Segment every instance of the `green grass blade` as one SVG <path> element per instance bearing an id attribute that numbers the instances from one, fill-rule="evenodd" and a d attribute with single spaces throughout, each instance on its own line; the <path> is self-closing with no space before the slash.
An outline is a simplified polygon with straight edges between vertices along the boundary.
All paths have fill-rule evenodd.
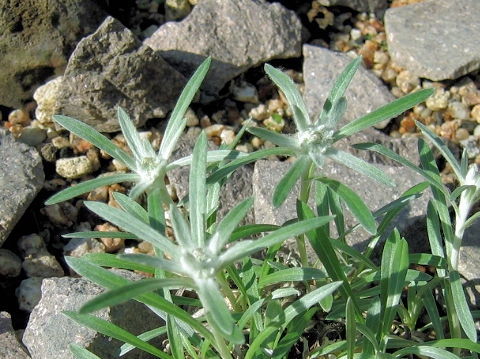
<path id="1" fill-rule="evenodd" d="M 142 159 L 146 156 L 154 157 L 156 153 L 145 153 L 144 146 L 140 137 L 135 127 L 127 113 L 119 106 L 117 109 L 117 117 L 123 134 L 125 138 L 126 143 L 133 153 L 136 160 L 138 161 Z"/>
<path id="2" fill-rule="evenodd" d="M 67 116 L 57 115 L 53 115 L 54 120 L 63 127 L 78 136 L 86 140 L 95 146 L 121 162 L 130 169 L 133 170 L 136 168 L 135 160 L 131 156 L 111 142 L 108 138 L 101 134 L 92 127 L 80 121 Z"/>
<path id="3" fill-rule="evenodd" d="M 97 296 L 83 305 L 78 312 L 81 314 L 86 314 L 106 307 L 110 307 L 127 301 L 142 294 L 156 290 L 160 288 L 176 288 L 183 287 L 188 288 L 194 287 L 193 282 L 187 278 L 174 278 L 164 279 L 146 278 L 111 290 Z"/>
<path id="4" fill-rule="evenodd" d="M 436 359 L 461 359 L 456 355 L 443 349 L 422 345 L 418 345 L 416 346 L 412 346 L 405 348 L 399 350 L 393 353 L 393 356 L 397 358 L 402 358 L 410 354 L 421 355 Z"/>
<path id="5" fill-rule="evenodd" d="M 247 309 L 242 315 L 240 319 L 238 320 L 237 324 L 240 330 L 243 330 L 247 323 L 253 316 L 254 314 L 258 312 L 264 303 L 266 298 L 262 298 L 251 304 Z"/>
<path id="6" fill-rule="evenodd" d="M 273 205 L 277 208 L 282 205 L 303 173 L 308 169 L 311 162 L 308 156 L 303 155 L 298 158 L 293 164 L 287 172 L 278 183 L 273 195 Z"/>
<path id="7" fill-rule="evenodd" d="M 194 147 L 193 153 L 192 164 L 190 169 L 189 184 L 189 211 L 191 227 L 191 237 L 197 248 L 203 248 L 205 244 L 205 217 L 206 205 L 205 201 L 207 193 L 206 192 L 206 185 L 205 181 L 206 177 L 206 166 L 207 138 L 205 132 L 202 132 L 199 137 Z"/>
<path id="8" fill-rule="evenodd" d="M 426 126 L 420 122 L 416 121 L 416 124 L 420 129 L 426 138 L 430 140 L 432 143 L 439 151 L 442 155 L 448 162 L 450 164 L 458 179 L 462 179 L 463 178 L 462 174 L 462 170 L 460 165 L 446 144 L 431 130 Z"/>
<path id="9" fill-rule="evenodd" d="M 394 187 L 395 183 L 382 171 L 377 168 L 371 164 L 366 162 L 363 160 L 356 157 L 349 153 L 331 148 L 326 151 L 325 155 L 333 160 L 350 168 L 360 173 L 373 179 L 378 182 L 388 186 Z"/>
<path id="10" fill-rule="evenodd" d="M 266 73 L 272 80 L 282 91 L 287 99 L 289 106 L 291 107 L 293 113 L 293 107 L 296 106 L 300 111 L 304 115 L 299 117 L 293 116 L 298 130 L 303 131 L 307 130 L 308 126 L 310 125 L 309 121 L 308 112 L 302 97 L 297 87 L 290 77 L 281 71 L 266 63 L 264 67 Z"/>
<path id="11" fill-rule="evenodd" d="M 352 213 L 357 219 L 367 232 L 373 235 L 377 232 L 376 224 L 375 220 L 372 214 L 368 208 L 356 193 L 346 186 L 339 182 L 331 179 L 325 178 L 318 178 L 317 180 L 322 182 L 328 185 L 333 191 L 339 195 L 346 204 Z"/>
<path id="12" fill-rule="evenodd" d="M 334 221 L 337 231 L 339 240 L 343 242 L 345 241 L 345 223 L 344 208 L 341 202 L 341 198 L 338 193 L 337 193 L 331 188 L 327 186 L 327 192 L 328 204 L 331 214 L 335 216 Z"/>
<path id="13" fill-rule="evenodd" d="M 426 89 L 407 95 L 379 108 L 376 110 L 360 118 L 349 123 L 340 129 L 334 136 L 334 140 L 335 142 L 345 137 L 347 137 L 366 128 L 370 127 L 385 120 L 393 118 L 416 105 L 424 101 L 433 93 L 433 89 Z"/>
<path id="14" fill-rule="evenodd" d="M 159 149 L 159 154 L 163 159 L 168 160 L 175 147 L 178 140 L 186 126 L 186 121 L 184 118 L 185 113 L 204 79 L 209 69 L 211 61 L 209 56 L 197 69 L 187 83 L 176 103 L 171 115 L 164 133 L 163 139 Z"/>
<path id="15" fill-rule="evenodd" d="M 167 330 L 170 347 L 170 351 L 175 359 L 182 359 L 186 357 L 184 355 L 183 342 L 179 332 L 179 329 L 173 316 L 167 315 Z"/>
<path id="16" fill-rule="evenodd" d="M 165 212 L 163 208 L 162 196 L 160 188 L 156 188 L 148 193 L 147 200 L 147 210 L 149 218 L 148 222 L 152 228 L 163 234 L 165 231 L 166 227 Z"/>
<path id="17" fill-rule="evenodd" d="M 382 341 L 384 337 L 389 334 L 392 323 L 396 314 L 396 307 L 399 303 L 402 291 L 405 284 L 409 263 L 408 250 L 408 245 L 406 241 L 400 238 L 399 232 L 395 229 L 386 241 L 382 256 L 381 267 L 381 276 L 380 285 L 381 293 L 382 317 L 380 331 L 377 336 L 378 341 Z"/>
<path id="18" fill-rule="evenodd" d="M 79 359 L 101 359 L 101 358 L 75 343 L 71 343 L 69 346 L 72 353 Z"/>
<path id="19" fill-rule="evenodd" d="M 459 273 L 456 271 L 450 271 L 450 282 L 451 290 L 453 297 L 455 309 L 459 320 L 463 330 L 469 339 L 473 342 L 477 342 L 477 333 L 472 315 L 465 296 L 463 288 L 461 282 Z"/>
<path id="20" fill-rule="evenodd" d="M 279 133 L 274 132 L 264 128 L 258 127 L 251 127 L 246 130 L 253 135 L 272 142 L 278 146 L 282 147 L 299 148 L 299 143 L 297 139 L 291 136 Z"/>
<path id="21" fill-rule="evenodd" d="M 49 198 L 45 203 L 45 205 L 50 205 L 68 200 L 83 194 L 91 191 L 99 187 L 106 186 L 117 183 L 126 182 L 137 182 L 140 178 L 137 174 L 131 173 L 126 174 L 116 174 L 103 177 L 97 178 L 83 182 L 71 187 L 65 189 L 57 193 Z"/>
<path id="22" fill-rule="evenodd" d="M 230 211 L 225 216 L 220 222 L 217 227 L 208 244 L 209 249 L 213 253 L 219 253 L 223 247 L 227 244 L 232 233 L 239 223 L 243 220 L 247 213 L 250 209 L 253 203 L 253 196 L 243 201 Z"/>
<path id="23" fill-rule="evenodd" d="M 212 163 L 219 162 L 227 160 L 233 160 L 245 157 L 247 153 L 231 150 L 212 150 L 207 152 L 207 163 Z M 174 169 L 180 167 L 191 165 L 192 159 L 192 154 L 187 156 L 183 157 L 170 163 L 166 166 L 166 170 L 169 171 Z"/>
<path id="24" fill-rule="evenodd" d="M 272 294 L 272 299 L 279 299 L 292 296 L 298 297 L 302 294 L 301 293 L 298 289 L 289 287 L 290 288 L 282 288 L 272 291 L 271 296 Z"/>
<path id="25" fill-rule="evenodd" d="M 432 291 L 427 291 L 422 295 L 423 303 L 424 301 L 424 306 L 427 312 L 438 339 L 444 339 L 445 337 L 440 315 L 437 307 L 437 303 L 433 295 Z"/>
<path id="26" fill-rule="evenodd" d="M 139 254 L 119 254 L 118 257 L 119 259 L 130 262 L 145 266 L 152 267 L 163 270 L 173 273 L 178 273 L 187 274 L 189 273 L 184 273 L 183 268 L 176 263 L 170 260 L 165 259 L 163 256 L 153 256 L 145 254 L 137 253 Z"/>
<path id="27" fill-rule="evenodd" d="M 99 266 L 117 268 L 131 270 L 136 270 L 141 271 L 147 273 L 155 273 L 153 266 L 134 263 L 130 261 L 124 260 L 120 258 L 116 255 L 107 253 L 88 253 L 81 258 L 91 264 Z"/>
<path id="28" fill-rule="evenodd" d="M 347 352 L 347 359 L 353 359 L 355 350 L 356 336 L 356 329 L 355 310 L 354 305 L 351 298 L 349 297 L 346 304 L 346 311 L 345 322 L 346 330 Z"/>
<path id="29" fill-rule="evenodd" d="M 480 344 L 473 342 L 468 339 L 442 339 L 440 340 L 432 341 L 423 343 L 423 345 L 426 345 L 439 348 L 460 348 L 469 350 L 473 352 L 480 353 Z"/>
<path id="30" fill-rule="evenodd" d="M 138 237 L 149 242 L 164 252 L 168 253 L 174 257 L 178 256 L 178 248 L 167 238 L 142 221 L 121 210 L 107 205 L 103 203 L 87 201 L 85 203 L 86 207 L 113 224 L 118 226 L 129 232 L 133 233 Z"/>
<path id="31" fill-rule="evenodd" d="M 409 262 L 412 263 L 427 266 L 434 266 L 435 268 L 446 269 L 447 265 L 446 261 L 443 257 L 426 253 L 414 253 L 409 255 Z"/>
<path id="32" fill-rule="evenodd" d="M 121 207 L 127 212 L 134 217 L 140 220 L 145 223 L 149 223 L 149 217 L 147 212 L 140 204 L 133 200 L 129 197 L 119 192 L 114 192 L 113 195 L 114 198 Z"/>
<path id="33" fill-rule="evenodd" d="M 246 238 L 250 236 L 259 234 L 265 232 L 270 232 L 275 230 L 279 228 L 279 226 L 266 224 L 250 224 L 248 225 L 240 226 L 233 231 L 230 237 L 229 242 L 233 242 L 240 239 Z"/>
<path id="34" fill-rule="evenodd" d="M 252 240 L 247 240 L 238 242 L 226 250 L 219 258 L 219 262 L 226 264 L 231 263 L 248 256 L 262 249 L 270 247 L 276 244 L 280 243 L 289 238 L 291 238 L 309 231 L 327 223 L 333 218 L 329 216 L 324 216 L 301 221 L 288 225 L 282 227 L 260 239 L 254 241 Z"/>
<path id="35" fill-rule="evenodd" d="M 165 334 L 167 330 L 165 326 L 164 327 L 156 328 L 152 330 L 143 333 L 137 336 L 140 339 L 144 341 L 148 341 L 161 335 Z M 125 343 L 127 344 L 124 344 L 120 347 L 119 356 L 122 356 L 135 349 L 135 346 Z"/>
<path id="36" fill-rule="evenodd" d="M 130 233 L 125 232 L 103 231 L 87 231 L 85 232 L 75 232 L 67 234 L 62 235 L 63 238 L 114 238 L 133 239 L 137 239 L 138 241 L 138 237 Z"/>
<path id="37" fill-rule="evenodd" d="M 260 278 L 258 285 L 262 288 L 268 285 L 285 282 L 296 281 L 303 281 L 319 279 L 325 279 L 326 277 L 325 273 L 319 269 L 313 268 L 304 268 L 294 267 L 274 272 Z"/>
<path id="38" fill-rule="evenodd" d="M 71 311 L 67 311 L 63 313 L 76 322 L 87 327 L 105 335 L 133 345 L 138 348 L 151 354 L 159 358 L 166 359 L 172 359 L 172 357 L 161 350 L 146 342 L 145 342 L 129 332 L 109 322 L 91 315 L 85 314 L 80 314 Z"/>

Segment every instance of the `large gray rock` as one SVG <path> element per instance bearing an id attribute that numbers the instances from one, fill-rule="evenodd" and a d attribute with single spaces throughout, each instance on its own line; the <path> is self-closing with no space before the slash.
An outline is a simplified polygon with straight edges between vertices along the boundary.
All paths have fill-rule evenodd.
<path id="1" fill-rule="evenodd" d="M 70 58 L 62 80 L 56 92 L 55 113 L 70 116 L 80 120 L 94 127 L 101 132 L 112 132 L 120 130 L 116 114 L 118 105 L 125 109 L 137 126 L 143 124 L 148 118 L 159 117 L 165 117 L 175 104 L 178 97 L 186 82 L 185 78 L 164 61 L 162 57 L 140 42 L 133 33 L 112 17 L 108 17 L 97 30 L 96 32 L 80 41 Z"/>
<path id="2" fill-rule="evenodd" d="M 371 211 L 377 210 L 397 198 L 410 187 L 423 181 L 423 177 L 406 168 L 387 165 L 375 164 L 379 169 L 395 180 L 397 186 L 392 188 L 380 184 L 365 176 L 359 174 L 353 170 L 330 161 L 322 171 L 322 176 L 334 179 L 344 184 L 357 193 Z M 253 190 L 255 198 L 255 222 L 279 225 L 290 219 L 297 218 L 296 211 L 296 201 L 300 187 L 298 183 L 282 206 L 274 208 L 272 203 L 273 193 L 279 181 L 292 165 L 288 162 L 270 161 L 256 161 L 253 177 Z M 402 233 L 407 231 L 408 227 L 416 223 L 419 219 L 423 218 L 430 195 L 425 194 L 411 203 L 396 217 L 394 223 Z M 370 235 L 361 228 L 347 236 L 347 242 L 359 250 L 365 249 Z M 348 210 L 344 212 L 346 229 L 350 228 L 358 222 Z M 310 204 L 313 205 L 313 190 Z M 311 258 L 315 258 L 315 254 L 310 252 Z"/>
<path id="3" fill-rule="evenodd" d="M 274 58 L 300 57 L 301 33 L 302 26 L 295 13 L 286 9 L 281 5 L 277 3 L 270 4 L 263 0 L 203 0 L 196 5 L 188 17 L 180 22 L 169 22 L 160 27 L 152 36 L 143 42 L 160 53 L 167 61 L 184 74 L 189 74 L 208 56 L 212 56 L 212 65 L 202 88 L 213 96 L 230 80 L 250 67 L 255 66 Z"/>
<path id="4" fill-rule="evenodd" d="M 93 32 L 102 21 L 106 15 L 93 0 L 3 0 L 0 9 L 0 71 L 0 105 L 12 107 L 21 107 L 25 101 L 30 99 L 35 89 L 49 78 L 63 73 L 68 58 L 78 41 L 84 36 Z"/>
<path id="5" fill-rule="evenodd" d="M 26 359 L 30 358 L 26 352 L 24 348 L 18 340 L 16 336 L 15 332 L 12 326 L 10 313 L 5 312 L 0 312 L 0 357 L 3 359 Z"/>
<path id="6" fill-rule="evenodd" d="M 4 130 L 0 130 L 0 239 L 0 247 L 4 242 L 9 234 L 42 187 L 45 177 L 41 157 L 38 152 L 34 148 L 22 143 L 16 142 L 12 135 Z"/>
<path id="7" fill-rule="evenodd" d="M 340 74 L 353 59 L 346 54 L 332 51 L 324 48 L 310 45 L 303 45 L 304 62 L 303 69 L 305 88 L 304 98 L 313 120 L 317 118 L 321 111 L 324 103 L 333 85 Z M 353 78 L 345 94 L 347 101 L 347 109 L 340 124 L 345 124 L 355 119 L 359 118 L 380 107 L 389 103 L 395 99 L 386 86 L 372 73 L 362 66 L 360 66 Z M 388 121 L 383 121 L 376 128 L 384 128 L 388 123 Z"/>
<path id="8" fill-rule="evenodd" d="M 31 314 L 23 339 L 33 359 L 74 359 L 75 357 L 69 350 L 69 343 L 76 343 L 86 348 L 104 359 L 118 358 L 116 352 L 122 343 L 80 325 L 62 314 L 63 311 L 77 310 L 87 301 L 104 292 L 102 288 L 83 278 L 64 277 L 45 279 L 42 284 L 42 298 Z M 151 329 L 164 325 L 163 321 L 159 318 L 144 305 L 132 300 L 112 308 L 99 310 L 94 314 L 103 319 L 108 320 L 136 335 Z M 135 349 L 121 358 L 138 359 L 154 358 L 153 356 L 145 352 Z M 128 279 L 137 280 L 142 276 L 126 271 L 117 271 Z M 160 340 L 155 339 L 151 343 L 157 346 L 161 344 Z"/>
<path id="9" fill-rule="evenodd" d="M 388 7 L 388 2 L 384 0 L 316 0 L 321 4 L 325 6 L 345 6 L 360 12 L 373 12 L 377 13 L 382 14 L 384 10 Z"/>
<path id="10" fill-rule="evenodd" d="M 387 10 L 385 16 L 385 25 L 389 52 L 394 62 L 404 67 L 418 76 L 436 81 L 448 79 L 455 79 L 480 68 L 480 37 L 471 35 L 480 33 L 480 24 L 477 19 L 480 12 L 480 2 L 476 0 L 434 0 Z"/>

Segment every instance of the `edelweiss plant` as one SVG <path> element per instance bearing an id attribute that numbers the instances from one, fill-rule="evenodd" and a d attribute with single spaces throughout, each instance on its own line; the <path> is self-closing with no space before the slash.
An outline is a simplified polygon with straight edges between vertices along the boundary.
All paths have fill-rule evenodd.
<path id="1" fill-rule="evenodd" d="M 397 115 L 428 97 L 432 90 L 423 90 L 400 99 L 338 129 L 338 123 L 346 108 L 345 92 L 360 63 L 359 57 L 347 67 L 333 87 L 318 119 L 313 122 L 294 83 L 282 72 L 266 64 L 265 71 L 284 93 L 290 105 L 298 132 L 291 136 L 251 126 L 248 131 L 271 141 L 280 147 L 244 154 L 231 150 L 208 151 L 205 132 L 200 135 L 191 156 L 169 163 L 169 157 L 186 124 L 183 115 L 208 69 L 209 59 L 200 66 L 182 93 L 166 129 L 160 150 L 156 154 L 148 142 L 141 140 L 124 111 L 119 109 L 119 122 L 133 157 L 116 147 L 102 135 L 80 122 L 61 116 L 55 118 L 64 127 L 95 144 L 128 166 L 134 173 L 92 180 L 63 191 L 49 199 L 48 203 L 68 199 L 102 185 L 123 181 L 136 183 L 128 195 L 114 194 L 120 209 L 101 203 L 85 201 L 87 208 L 126 231 L 121 233 L 92 232 L 74 233 L 65 237 L 121 237 L 146 240 L 153 245 L 156 255 L 96 253 L 79 258 L 67 257 L 66 262 L 78 273 L 109 290 L 87 303 L 77 312 L 64 313 L 79 323 L 126 343 L 117 351 L 120 357 L 136 347 L 160 358 L 231 358 L 258 359 L 262 358 L 389 359 L 424 357 L 443 359 L 476 358 L 480 351 L 473 319 L 478 314 L 469 310 L 458 272 L 458 255 L 464 231 L 479 215 L 469 217 L 472 206 L 480 197 L 480 177 L 476 165 L 469 169 L 465 152 L 459 164 L 443 142 L 427 127 L 418 123 L 419 128 L 448 161 L 459 179 L 460 187 L 451 193 L 442 183 L 431 149 L 423 140 L 419 140 L 420 167 L 379 144 L 356 144 L 356 148 L 377 151 L 422 174 L 427 181 L 412 187 L 395 200 L 372 213 L 356 193 L 340 182 L 323 177 L 321 171 L 329 158 L 387 185 L 394 185 L 390 178 L 371 165 L 334 147 L 337 141 L 374 124 Z M 297 181 L 302 180 L 297 203 L 297 217 L 279 227 L 266 224 L 239 225 L 254 201 L 250 198 L 242 201 L 220 220 L 216 218 L 222 184 L 233 171 L 242 165 L 273 154 L 297 157 L 292 167 L 280 181 L 275 191 L 273 201 L 276 206 L 281 205 Z M 431 253 L 409 254 L 408 245 L 397 230 L 388 230 L 395 216 L 430 186 L 433 196 L 427 210 L 427 226 Z M 117 326 L 87 313 L 131 299 L 141 302 L 166 321 L 165 325 L 136 336 Z M 164 178 L 169 169 L 190 164 L 189 195 L 178 203 L 173 203 L 166 190 Z M 301 257 L 301 266 L 283 262 L 277 255 L 283 241 L 295 235 Z M 346 243 L 346 235 L 355 231 L 361 225 L 372 235 L 367 248 L 360 252 Z M 132 282 L 102 267 L 113 267 L 146 272 L 155 277 Z M 332 343 L 325 340 L 326 321 L 338 324 L 338 341 Z M 79 359 L 100 359 L 96 355 L 73 343 L 71 351 Z M 369 258 L 382 239 L 386 239 L 379 266 Z M 168 337 L 168 350 L 154 346 L 147 341 L 164 334 Z M 304 234 L 319 259 L 310 265 L 305 252 Z M 347 229 L 344 218 L 346 206 L 359 222 Z M 189 298 L 178 295 L 184 287 L 193 290 L 197 297 Z M 430 274 L 412 268 L 428 265 L 436 269 Z M 134 200 L 142 193 L 146 194 L 145 208 Z M 315 188 L 314 209 L 308 203 L 311 188 Z M 252 254 L 263 249 L 263 260 L 252 258 Z M 450 218 L 449 205 L 455 210 L 455 227 Z M 332 220 L 339 235 L 334 236 L 330 230 Z M 167 236 L 167 226 L 173 229 L 173 240 Z M 189 309 L 195 308 L 195 318 Z M 251 235 L 261 236 L 254 241 Z"/>

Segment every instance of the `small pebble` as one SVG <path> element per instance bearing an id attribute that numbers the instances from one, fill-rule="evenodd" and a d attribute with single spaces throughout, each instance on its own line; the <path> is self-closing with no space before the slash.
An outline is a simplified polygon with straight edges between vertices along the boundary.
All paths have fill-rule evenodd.
<path id="1" fill-rule="evenodd" d="M 416 88 L 420 86 L 420 79 L 415 75 L 409 71 L 408 70 L 404 70 L 397 75 L 396 82 L 397 86 L 401 89 L 403 93 L 407 94 L 414 90 Z"/>
<path id="2" fill-rule="evenodd" d="M 77 156 L 79 157 L 61 158 L 56 161 L 56 172 L 61 176 L 68 179 L 75 179 L 91 173 L 92 173 L 94 169 L 90 160 L 87 156 Z"/>
<path id="3" fill-rule="evenodd" d="M 8 118 L 8 122 L 12 123 L 10 124 L 15 124 L 20 125 L 24 127 L 30 125 L 31 120 L 29 114 L 25 111 L 21 109 L 17 109 L 9 113 Z"/>
<path id="4" fill-rule="evenodd" d="M 203 116 L 200 120 L 200 126 L 201 128 L 205 128 L 209 126 L 211 126 L 212 123 L 211 122 L 210 118 L 207 115 Z"/>
<path id="5" fill-rule="evenodd" d="M 455 138 L 457 141 L 461 141 L 469 138 L 470 135 L 468 131 L 464 128 L 458 128 L 455 134 Z"/>
<path id="6" fill-rule="evenodd" d="M 456 101 L 450 101 L 449 103 L 445 114 L 452 117 L 454 119 L 466 120 L 469 119 L 469 110 L 462 102 Z"/>
<path id="7" fill-rule="evenodd" d="M 45 251 L 41 254 L 31 255 L 27 256 L 22 263 L 22 267 L 28 277 L 41 277 L 45 278 L 54 277 L 60 277 L 64 275 L 64 271 L 54 256 Z"/>
<path id="8" fill-rule="evenodd" d="M 22 263 L 20 258 L 15 254 L 11 251 L 6 249 L 0 249 L 0 276 L 9 277 L 16 277 L 20 274 L 21 270 Z"/>
<path id="9" fill-rule="evenodd" d="M 259 102 L 257 90 L 254 86 L 248 83 L 244 82 L 243 82 L 239 84 L 241 85 L 235 86 L 233 88 L 233 96 L 236 101 L 243 102 L 252 103 L 256 104 Z"/>
<path id="10" fill-rule="evenodd" d="M 21 281 L 20 286 L 16 289 L 15 293 L 17 297 L 20 309 L 24 311 L 31 312 L 41 299 L 41 285 L 44 278 L 36 277 L 32 277 Z"/>
<path id="11" fill-rule="evenodd" d="M 480 105 L 474 105 L 470 113 L 471 117 L 478 123 L 480 123 Z"/>
<path id="12" fill-rule="evenodd" d="M 63 250 L 65 255 L 70 256 L 77 257 L 81 257 L 88 253 L 105 253 L 105 245 L 97 240 L 93 238 L 71 238 L 68 243 L 64 246 Z"/>
<path id="13" fill-rule="evenodd" d="M 216 137 L 220 136 L 221 132 L 226 128 L 224 125 L 220 124 L 216 124 L 208 126 L 204 130 L 205 132 L 208 137 Z"/>
<path id="14" fill-rule="evenodd" d="M 191 127 L 198 126 L 200 122 L 197 116 L 194 111 L 190 108 L 188 108 L 186 112 L 184 117 L 187 119 L 186 125 L 187 127 Z"/>
<path id="15" fill-rule="evenodd" d="M 478 125 L 474 128 L 473 135 L 478 138 L 480 137 L 480 125 Z"/>
<path id="16" fill-rule="evenodd" d="M 115 252 L 125 247 L 124 246 L 125 239 L 121 238 L 110 238 L 104 237 L 106 238 L 100 238 L 100 241 L 104 244 L 106 253 L 110 253 Z M 118 228 L 109 223 L 106 223 L 95 226 L 94 230 L 96 231 L 109 232 L 119 232 Z"/>
<path id="17" fill-rule="evenodd" d="M 92 190 L 88 195 L 86 200 L 93 201 L 107 202 L 108 198 L 108 186 L 102 186 Z"/>
<path id="18" fill-rule="evenodd" d="M 265 104 L 261 104 L 253 108 L 249 111 L 248 116 L 257 121 L 262 121 L 267 118 L 268 118 L 269 114 L 267 107 Z"/>
<path id="19" fill-rule="evenodd" d="M 57 148 L 51 143 L 44 143 L 40 148 L 40 152 L 43 158 L 48 162 L 55 162 L 56 160 L 56 156 Z"/>
<path id="20" fill-rule="evenodd" d="M 447 108 L 448 104 L 449 97 L 449 93 L 447 92 L 442 88 L 436 88 L 434 94 L 427 98 L 426 103 L 427 108 L 428 108 L 433 111 L 437 111 L 442 110 Z"/>
<path id="21" fill-rule="evenodd" d="M 45 207 L 41 209 L 41 213 L 47 215 L 49 220 L 54 224 L 61 226 L 70 226 L 74 224 L 78 215 L 78 209 L 69 202 L 62 202 L 62 203 L 50 205 Z"/>
<path id="22" fill-rule="evenodd" d="M 62 136 L 58 136 L 53 138 L 52 137 L 51 143 L 58 149 L 67 148 L 71 147 L 71 143 L 70 143 L 69 139 L 66 138 Z"/>
<path id="23" fill-rule="evenodd" d="M 374 52 L 374 58 L 373 60 L 375 64 L 386 65 L 390 59 L 389 55 L 386 52 L 377 50 L 377 51 Z"/>
<path id="24" fill-rule="evenodd" d="M 31 146 L 35 146 L 41 144 L 46 138 L 46 131 L 42 129 L 37 127 L 33 127 L 29 126 L 30 127 L 24 127 L 19 136 L 18 139 L 21 142 Z"/>
<path id="25" fill-rule="evenodd" d="M 478 141 L 478 137 L 474 136 L 468 136 L 468 137 L 460 141 L 461 146 L 466 150 L 467 154 L 468 159 L 473 159 L 480 155 L 480 149 Z"/>
<path id="26" fill-rule="evenodd" d="M 230 129 L 225 129 L 221 132 L 220 137 L 222 141 L 222 144 L 228 145 L 232 144 L 234 140 L 236 135 L 234 131 Z"/>
<path id="27" fill-rule="evenodd" d="M 33 255 L 41 252 L 47 249 L 44 241 L 42 237 L 35 233 L 23 236 L 18 239 L 17 243 L 17 247 L 20 251 L 23 256 L 25 257 L 29 255 Z"/>

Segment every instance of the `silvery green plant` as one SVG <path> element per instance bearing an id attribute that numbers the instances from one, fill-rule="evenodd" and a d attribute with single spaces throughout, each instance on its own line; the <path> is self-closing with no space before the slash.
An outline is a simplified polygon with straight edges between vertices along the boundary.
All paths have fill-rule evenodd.
<path id="1" fill-rule="evenodd" d="M 266 64 L 266 72 L 285 94 L 293 113 L 298 132 L 291 136 L 274 133 L 260 128 L 249 128 L 250 132 L 270 140 L 280 146 L 246 155 L 230 151 L 207 151 L 206 135 L 202 132 L 190 157 L 167 163 L 174 145 L 184 128 L 183 113 L 198 88 L 209 66 L 202 64 L 185 88 L 173 113 L 164 136 L 166 143 L 157 155 L 139 138 L 124 112 L 119 111 L 126 140 L 134 155 L 122 161 L 134 172 L 131 177 L 118 179 L 137 183 L 128 196 L 118 193 L 114 195 L 120 209 L 102 203 L 85 202 L 89 209 L 127 232 L 93 232 L 73 233 L 65 237 L 120 237 L 147 240 L 155 249 L 155 256 L 137 254 L 117 255 L 98 253 L 79 258 L 67 257 L 67 262 L 76 272 L 109 290 L 86 304 L 77 312 L 64 313 L 79 323 L 126 343 L 119 350 L 120 357 L 136 347 L 160 358 L 224 358 L 285 358 L 294 355 L 315 358 L 409 358 L 413 355 L 435 358 L 459 359 L 461 349 L 470 351 L 472 359 L 480 350 L 455 263 L 451 259 L 464 229 L 478 216 L 466 217 L 479 195 L 477 169 L 468 170 L 465 154 L 457 168 L 461 186 L 451 194 L 442 184 L 430 148 L 420 139 L 419 146 L 422 169 L 379 144 L 360 144 L 355 147 L 380 152 L 421 173 L 428 181 L 412 187 L 395 200 L 372 213 L 356 193 L 340 182 L 321 176 L 327 158 L 356 169 L 382 183 L 392 185 L 390 179 L 370 165 L 334 147 L 335 142 L 367 127 L 396 115 L 428 97 L 432 90 L 421 91 L 393 102 L 337 130 L 337 124 L 346 108 L 344 94 L 361 60 L 356 58 L 335 82 L 317 122 L 310 120 L 301 96 L 292 81 L 280 71 Z M 297 180 L 301 178 L 301 190 L 297 202 L 297 218 L 279 227 L 266 224 L 239 225 L 252 203 L 252 197 L 242 201 L 220 220 L 215 221 L 221 186 L 232 171 L 247 163 L 272 154 L 295 156 L 296 161 L 275 190 L 274 205 L 280 205 Z M 408 254 L 408 244 L 396 229 L 388 233 L 391 222 L 399 212 L 420 195 L 430 185 L 434 197 L 427 210 L 427 224 L 432 253 Z M 88 313 L 132 299 L 143 303 L 165 321 L 165 326 L 148 331 L 137 336 Z M 304 334 L 315 315 L 344 324 L 345 338 L 334 343 L 322 343 L 312 349 Z M 293 236 L 302 237 L 305 233 L 321 265 L 310 266 L 304 253 L 300 267 L 280 261 L 277 255 L 283 241 Z M 190 165 L 189 195 L 178 204 L 172 202 L 165 189 L 164 176 L 170 167 Z M 71 119 L 59 118 L 67 127 L 99 144 L 121 159 L 124 153 L 117 153 L 100 134 Z M 366 250 L 361 252 L 346 243 L 345 236 L 360 227 L 364 227 L 372 236 Z M 132 282 L 102 267 L 111 267 L 137 270 L 152 274 L 154 278 Z M 434 298 L 434 290 L 440 284 L 443 292 L 451 338 L 445 337 L 443 321 Z M 449 162 L 455 160 L 435 135 L 419 124 L 426 137 L 432 140 Z M 64 198 L 70 198 L 104 184 L 92 182 L 79 192 L 78 185 L 61 193 Z M 169 353 L 152 345 L 148 340 L 164 334 L 168 335 Z M 99 359 L 96 355 L 72 343 L 71 352 L 80 359 Z M 386 238 L 380 265 L 374 264 L 370 257 L 381 238 Z M 344 208 L 345 204 L 359 222 L 351 228 L 344 228 Z M 415 334 L 434 328 L 438 340 L 431 341 L 416 339 Z M 410 268 L 410 264 L 435 266 L 435 277 Z M 192 289 L 198 298 L 175 297 L 171 290 Z M 460 214 L 455 232 L 448 213 L 448 203 Z M 420 329 L 417 322 L 423 310 L 432 322 Z M 314 210 L 307 202 L 311 187 L 315 187 Z M 145 208 L 134 200 L 143 191 L 147 199 Z M 195 319 L 181 304 L 200 309 Z M 266 249 L 263 260 L 252 258 L 252 253 Z M 329 228 L 332 218 L 339 236 L 334 238 Z M 168 222 L 173 230 L 173 241 L 165 235 Z M 256 240 L 247 237 L 269 232 Z M 305 247 L 298 240 L 300 255 Z M 463 329 L 468 339 L 461 338 Z M 63 199 L 54 196 L 50 201 Z"/>
<path id="2" fill-rule="evenodd" d="M 186 157 L 169 163 L 171 155 L 186 126 L 186 120 L 184 116 L 186 111 L 207 73 L 211 62 L 211 58 L 207 58 L 194 73 L 183 90 L 171 115 L 163 136 L 158 153 L 154 150 L 150 142 L 145 138 L 141 138 L 134 125 L 125 111 L 119 107 L 117 112 L 119 124 L 127 145 L 133 156 L 117 146 L 106 137 L 87 124 L 69 117 L 60 115 L 54 115 L 54 120 L 65 129 L 86 140 L 126 166 L 132 173 L 115 174 L 86 181 L 57 193 L 46 201 L 47 205 L 57 203 L 91 191 L 96 188 L 122 182 L 133 182 L 134 184 L 129 193 L 130 198 L 136 199 L 143 193 L 148 193 L 154 189 L 159 190 L 163 201 L 167 203 L 171 202 L 165 183 L 165 177 L 167 172 L 173 169 L 190 163 L 192 157 Z M 209 152 L 207 158 L 208 162 L 220 161 L 231 156 L 243 156 L 238 151 L 219 150 Z"/>

